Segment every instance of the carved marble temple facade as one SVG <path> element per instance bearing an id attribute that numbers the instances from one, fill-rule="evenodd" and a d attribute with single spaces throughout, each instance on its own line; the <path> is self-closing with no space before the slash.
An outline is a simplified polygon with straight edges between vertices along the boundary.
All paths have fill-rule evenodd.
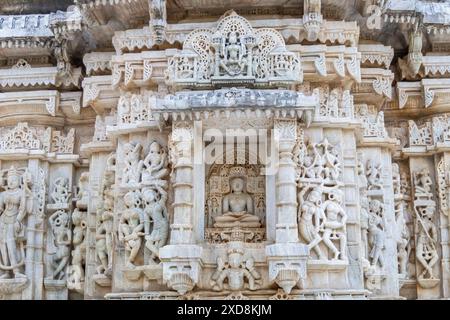
<path id="1" fill-rule="evenodd" d="M 120 0 L 28 1 L 4 0 L 0 4 L 0 299 L 437 299 L 450 299 L 450 1 L 432 0 L 338 0 Z"/>

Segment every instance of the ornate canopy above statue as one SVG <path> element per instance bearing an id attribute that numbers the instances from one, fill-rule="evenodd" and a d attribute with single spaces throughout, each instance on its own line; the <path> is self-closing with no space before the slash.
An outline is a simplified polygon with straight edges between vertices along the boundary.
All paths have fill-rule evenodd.
<path id="1" fill-rule="evenodd" d="M 233 11 L 229 11 L 219 20 L 215 29 L 196 29 L 188 35 L 183 46 L 183 50 L 176 52 L 170 60 L 167 75 L 168 84 L 177 87 L 211 87 L 225 85 L 235 85 L 244 84 L 256 86 L 273 86 L 277 87 L 284 86 L 298 82 L 302 82 L 303 76 L 301 65 L 299 58 L 295 53 L 286 50 L 284 39 L 276 30 L 269 28 L 262 28 L 254 30 L 248 21 Z"/>

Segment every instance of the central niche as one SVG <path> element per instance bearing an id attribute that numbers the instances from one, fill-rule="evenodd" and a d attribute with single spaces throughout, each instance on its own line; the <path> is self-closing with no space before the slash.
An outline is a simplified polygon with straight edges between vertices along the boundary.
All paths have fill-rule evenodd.
<path id="1" fill-rule="evenodd" d="M 257 242 L 263 241 L 265 236 L 265 211 L 266 206 L 265 193 L 265 176 L 261 174 L 262 165 L 258 164 L 249 164 L 247 156 L 244 164 L 227 164 L 215 163 L 211 165 L 207 173 L 206 186 L 206 200 L 205 239 L 212 243 L 220 243 L 232 241 Z"/>

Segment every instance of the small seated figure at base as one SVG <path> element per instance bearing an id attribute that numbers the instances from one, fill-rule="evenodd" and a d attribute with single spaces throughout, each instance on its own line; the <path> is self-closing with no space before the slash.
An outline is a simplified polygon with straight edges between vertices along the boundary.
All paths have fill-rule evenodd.
<path id="1" fill-rule="evenodd" d="M 260 218 L 253 214 L 253 200 L 251 196 L 244 191 L 244 179 L 236 176 L 231 182 L 231 192 L 223 198 L 223 215 L 219 216 L 214 219 L 215 222 L 214 227 L 224 228 L 229 227 L 246 227 L 259 228 L 261 225 Z"/>

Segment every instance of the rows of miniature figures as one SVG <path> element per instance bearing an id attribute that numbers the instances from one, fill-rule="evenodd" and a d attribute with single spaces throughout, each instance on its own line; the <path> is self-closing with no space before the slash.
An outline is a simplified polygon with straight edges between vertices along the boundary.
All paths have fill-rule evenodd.
<path id="1" fill-rule="evenodd" d="M 347 261 L 346 246 L 346 228 L 347 216 L 344 208 L 341 177 L 342 171 L 338 148 L 325 139 L 318 143 L 306 142 L 301 138 L 294 151 L 294 159 L 298 166 L 299 205 L 298 214 L 299 236 L 310 248 L 311 259 Z M 125 208 L 118 221 L 118 240 L 125 246 L 128 268 L 135 268 L 136 258 L 144 242 L 151 255 L 146 263 L 159 264 L 159 249 L 167 243 L 169 232 L 169 220 L 167 207 L 169 166 L 168 151 L 157 142 L 151 142 L 147 156 L 141 160 L 141 144 L 126 144 L 121 185 L 126 191 L 123 197 Z M 412 198 L 407 175 L 394 162 L 392 171 L 395 204 L 397 255 L 400 275 L 412 277 L 416 274 L 419 285 L 429 288 L 439 284 L 434 268 L 439 260 L 437 247 L 438 241 L 435 220 L 436 203 L 433 199 L 432 182 L 428 169 L 413 173 L 414 193 Z M 50 270 L 47 274 L 47 280 L 67 281 L 68 289 L 79 290 L 83 289 L 86 258 L 86 239 L 89 174 L 84 172 L 80 177 L 78 193 L 75 198 L 75 208 L 72 213 L 69 205 L 71 194 L 68 180 L 61 178 L 55 180 L 50 194 L 51 204 L 47 207 L 48 215 L 47 249 Z M 2 185 L 4 190 L 0 194 L 0 276 L 5 279 L 12 275 L 16 278 L 24 277 L 23 268 L 25 262 L 26 220 L 33 212 L 33 179 L 28 170 L 11 168 L 2 172 Z M 360 195 L 362 242 L 364 246 L 364 268 L 368 283 L 376 283 L 383 272 L 386 235 L 385 207 L 381 190 L 383 186 L 382 167 L 370 160 L 365 164 L 359 162 L 358 169 Z M 111 154 L 107 161 L 100 188 L 101 199 L 97 209 L 96 244 L 97 274 L 106 277 L 111 277 L 113 263 L 112 258 L 114 231 L 113 225 L 115 200 L 117 190 L 115 186 L 116 164 L 115 154 Z M 233 226 L 238 226 L 242 217 L 245 224 L 252 215 L 253 199 L 242 188 L 243 178 L 233 181 L 233 196 L 224 198 L 228 223 L 233 218 Z M 415 263 L 413 251 L 420 270 L 410 271 L 410 265 Z M 411 216 L 411 206 L 415 216 Z"/>

